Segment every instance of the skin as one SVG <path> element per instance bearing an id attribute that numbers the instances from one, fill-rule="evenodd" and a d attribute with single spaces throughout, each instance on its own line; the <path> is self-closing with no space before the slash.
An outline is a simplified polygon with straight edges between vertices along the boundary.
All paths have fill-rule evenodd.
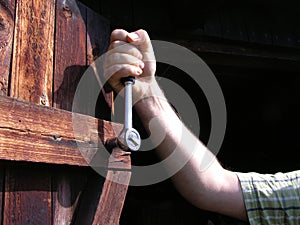
<path id="1" fill-rule="evenodd" d="M 246 221 L 247 217 L 242 192 L 238 178 L 234 172 L 224 169 L 213 154 L 208 150 L 206 146 L 187 129 L 168 103 L 163 93 L 155 79 L 156 64 L 153 49 L 147 32 L 143 30 L 139 30 L 130 33 L 124 30 L 118 29 L 111 32 L 110 46 L 104 64 L 104 75 L 109 78 L 109 83 L 116 92 L 120 92 L 124 85 L 120 81 L 121 77 L 136 76 L 136 82 L 133 88 L 133 98 L 135 103 L 134 107 L 142 121 L 144 126 L 154 141 L 158 139 L 154 134 L 163 132 L 166 136 L 156 149 L 161 159 L 168 157 L 176 148 L 181 158 L 189 158 L 187 164 L 179 171 L 172 178 L 177 189 L 190 203 L 202 209 L 222 214 Z M 150 126 L 153 121 L 159 125 L 160 132 L 151 132 Z M 170 169 L 173 165 L 168 165 Z"/>

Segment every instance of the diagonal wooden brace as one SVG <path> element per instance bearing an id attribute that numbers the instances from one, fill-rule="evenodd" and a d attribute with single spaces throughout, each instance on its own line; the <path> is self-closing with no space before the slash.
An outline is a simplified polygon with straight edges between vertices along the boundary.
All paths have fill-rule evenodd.
<path id="1" fill-rule="evenodd" d="M 94 218 L 93 225 L 117 225 L 119 224 L 122 211 L 129 184 L 130 183 L 131 173 L 130 169 L 131 167 L 130 152 L 124 151 L 118 147 L 114 147 L 112 151 L 111 155 L 109 159 L 108 170 L 97 209 Z M 128 166 L 128 170 L 124 170 L 124 165 Z M 115 168 L 122 168 L 122 170 L 118 170 Z M 113 167 L 115 169 L 109 169 Z"/>

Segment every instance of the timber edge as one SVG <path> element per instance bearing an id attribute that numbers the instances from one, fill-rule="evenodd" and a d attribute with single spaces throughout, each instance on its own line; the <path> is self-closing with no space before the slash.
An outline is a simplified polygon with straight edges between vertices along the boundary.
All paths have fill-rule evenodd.
<path id="1" fill-rule="evenodd" d="M 111 156 L 105 148 L 103 143 L 107 140 L 115 137 L 121 130 L 123 126 L 119 124 L 97 119 L 92 117 L 63 110 L 39 105 L 0 95 L 0 160 L 35 162 L 81 166 L 88 166 L 107 167 Z M 130 169 L 130 153 L 118 149 L 118 154 L 114 154 L 113 164 L 110 163 L 110 168 L 113 168 L 115 163 L 117 168 Z M 80 132 L 74 132 L 74 117 L 76 121 L 76 127 Z"/>

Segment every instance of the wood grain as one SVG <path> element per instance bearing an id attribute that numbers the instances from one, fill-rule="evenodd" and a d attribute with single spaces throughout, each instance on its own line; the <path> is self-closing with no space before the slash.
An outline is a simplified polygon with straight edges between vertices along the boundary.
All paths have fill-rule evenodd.
<path id="1" fill-rule="evenodd" d="M 87 182 L 88 171 L 80 167 L 73 168 L 68 166 L 69 167 L 57 168 L 55 171 L 55 173 L 52 178 L 52 193 L 53 215 L 53 225 L 67 225 L 72 224 L 77 215 L 76 213 L 76 209 L 80 200 L 83 190 L 86 188 Z"/>
<path id="2" fill-rule="evenodd" d="M 55 0 L 42 1 L 34 0 L 23 0 L 21 1 L 17 1 L 16 8 L 16 18 L 14 36 L 14 45 L 12 66 L 11 85 L 10 96 L 36 103 L 41 103 L 44 105 L 52 105 L 52 90 L 53 68 L 54 31 L 55 9 Z"/>
<path id="3" fill-rule="evenodd" d="M 10 225 L 16 225 L 38 224 L 51 225 L 51 182 L 50 175 L 46 168 L 42 168 L 33 166 L 31 168 L 25 167 L 16 164 L 12 167 L 9 167 L 6 172 L 5 189 L 5 196 L 4 215 L 3 224 Z"/>
<path id="4" fill-rule="evenodd" d="M 124 171 L 108 170 L 105 181 L 103 187 L 100 199 L 94 218 L 93 225 L 119 225 L 121 215 L 130 181 L 131 175 L 131 171 Z M 114 168 L 115 164 L 119 164 L 115 159 L 116 156 L 123 155 L 126 160 L 128 161 L 128 165 L 131 165 L 130 156 L 119 148 L 114 148 L 109 161 L 109 167 Z"/>
<path id="5" fill-rule="evenodd" d="M 91 162 L 95 163 L 98 166 L 107 166 L 107 158 L 105 158 L 108 153 L 104 154 L 106 151 L 102 145 L 108 138 L 112 138 L 122 130 L 122 125 L 96 119 L 88 116 L 77 114 L 62 110 L 40 106 L 2 96 L 0 96 L 0 159 L 11 160 L 73 165 L 86 166 Z M 83 132 L 74 134 L 73 122 L 78 125 L 76 129 Z M 79 149 L 77 143 L 81 148 Z"/>
<path id="6" fill-rule="evenodd" d="M 14 10 L 15 6 L 14 1 L 10 0 L 4 0 L 0 2 L 0 94 L 3 95 L 7 95 L 8 93 L 8 82 L 10 70 L 11 58 L 12 49 L 12 45 L 14 26 Z"/>
<path id="7" fill-rule="evenodd" d="M 11 78 L 10 96 L 31 102 L 32 103 L 48 106 L 52 104 L 53 55 L 54 43 L 55 0 L 44 1 L 32 0 L 16 1 L 15 25 L 14 34 L 14 43 Z M 37 167 L 20 167 L 17 165 L 6 169 L 4 216 L 3 224 L 43 224 L 48 225 L 52 224 L 51 180 L 51 176 L 47 171 Z M 26 161 L 36 158 L 32 142 L 42 147 L 42 142 L 33 139 L 40 137 L 41 133 L 37 135 L 30 132 L 30 127 L 39 122 L 36 117 L 30 119 L 29 124 L 24 127 L 9 128 L 8 121 L 0 123 L 4 129 L 0 136 L 1 138 L 0 151 L 7 159 L 16 160 L 21 160 L 23 156 Z M 6 117 L 19 117 L 18 124 L 22 124 L 25 112 L 36 114 L 32 111 L 28 111 L 24 108 L 23 115 L 12 111 L 1 112 Z M 10 107 L 14 107 L 13 103 Z"/>
<path id="8" fill-rule="evenodd" d="M 86 8 L 76 1 L 74 0 L 58 0 L 56 8 L 56 24 L 55 47 L 55 61 L 54 84 L 54 107 L 71 111 L 72 107 L 73 99 L 78 83 L 86 68 Z"/>

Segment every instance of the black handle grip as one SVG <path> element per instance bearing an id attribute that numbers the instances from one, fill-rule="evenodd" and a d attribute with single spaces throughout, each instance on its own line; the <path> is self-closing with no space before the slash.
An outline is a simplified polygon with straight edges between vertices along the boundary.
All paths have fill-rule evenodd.
<path id="1" fill-rule="evenodd" d="M 129 81 L 131 81 L 134 85 L 135 81 L 135 77 L 131 76 L 127 76 L 129 77 L 125 77 L 121 78 L 122 85 L 123 84 L 124 84 Z"/>

